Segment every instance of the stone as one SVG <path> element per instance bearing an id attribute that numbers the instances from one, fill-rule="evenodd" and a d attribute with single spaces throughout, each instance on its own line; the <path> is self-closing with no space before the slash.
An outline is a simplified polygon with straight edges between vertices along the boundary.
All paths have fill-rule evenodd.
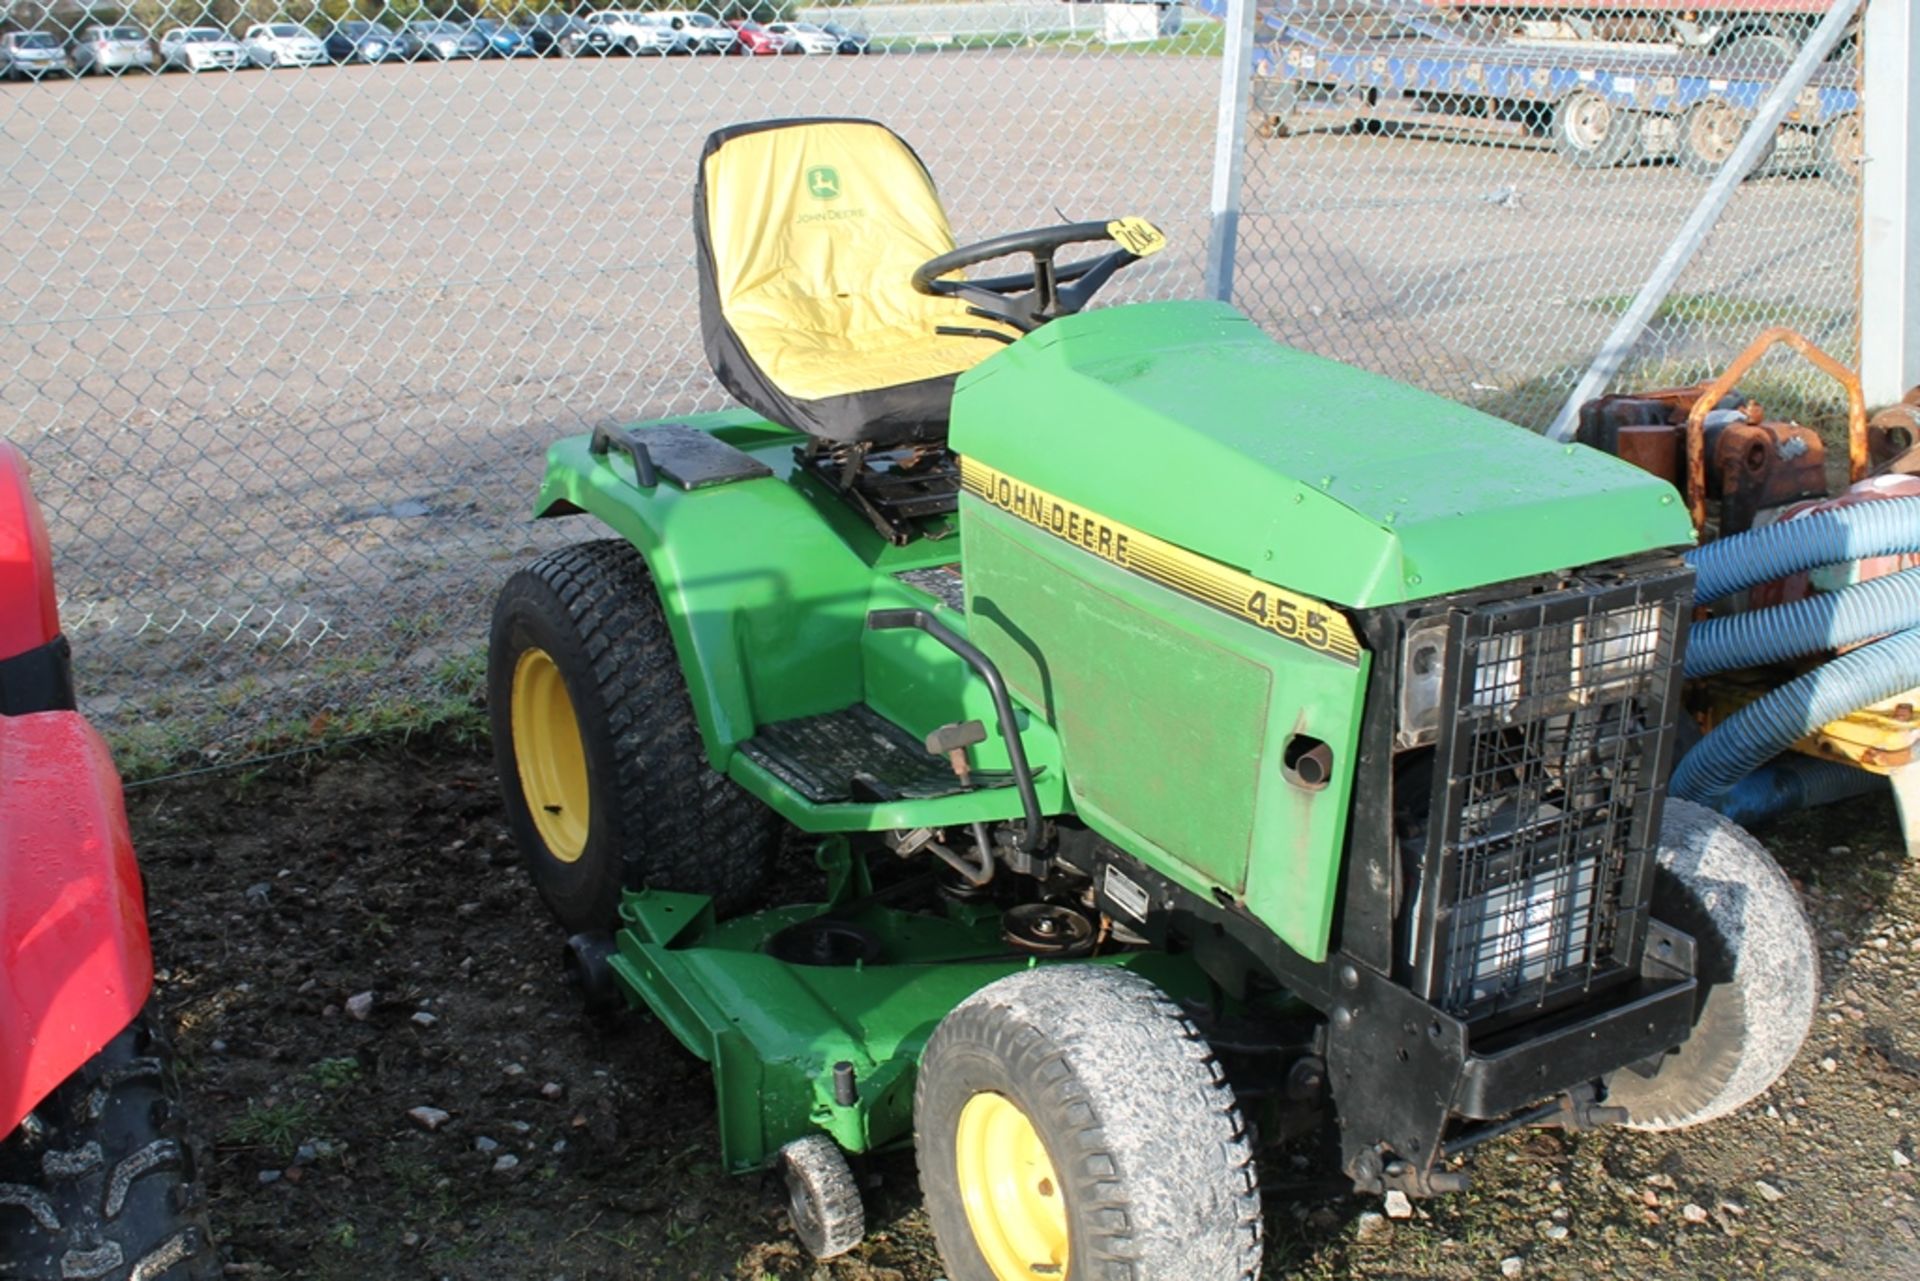
<path id="1" fill-rule="evenodd" d="M 1518 1256 L 1508 1256 L 1500 1261 L 1500 1272 L 1503 1277 L 1514 1278 L 1521 1276 L 1524 1270 L 1524 1260 Z"/>
<path id="2" fill-rule="evenodd" d="M 1892 1150 L 1892 1161 L 1895 1168 L 1904 1169 L 1910 1167 L 1913 1163 L 1912 1159 L 1898 1147 Z"/>
<path id="3" fill-rule="evenodd" d="M 542 1097 L 551 1101 L 556 1101 L 564 1097 L 565 1089 L 563 1085 L 558 1082 L 549 1081 L 543 1084 L 540 1091 Z"/>
<path id="4" fill-rule="evenodd" d="M 264 1169 L 259 1172 L 257 1177 L 260 1185 L 265 1186 L 279 1182 L 283 1176 L 283 1171 L 276 1169 Z"/>
<path id="5" fill-rule="evenodd" d="M 507 1153 L 499 1156 L 494 1162 L 492 1168 L 495 1173 L 505 1173 L 511 1171 L 519 1166 L 519 1158 L 511 1153 Z"/>
<path id="6" fill-rule="evenodd" d="M 1553 1241 L 1563 1241 L 1567 1239 L 1571 1232 L 1566 1226 L 1556 1223 L 1548 1226 L 1545 1231 L 1546 1238 Z"/>
<path id="7" fill-rule="evenodd" d="M 497 1150 L 500 1145 L 496 1140 L 486 1136 L 480 1136 L 475 1139 L 474 1144 L 476 1150 L 482 1153 L 491 1153 Z"/>
<path id="8" fill-rule="evenodd" d="M 1413 1206 L 1408 1196 L 1402 1190 L 1389 1190 L 1385 1196 L 1384 1207 L 1387 1217 L 1393 1219 L 1410 1219 L 1413 1214 Z"/>
<path id="9" fill-rule="evenodd" d="M 1357 1239 L 1364 1241 L 1377 1239 L 1385 1234 L 1389 1229 L 1387 1219 L 1382 1213 L 1371 1211 L 1360 1214 L 1357 1224 L 1356 1233 Z"/>
<path id="10" fill-rule="evenodd" d="M 345 1003 L 345 1009 L 348 1015 L 358 1021 L 366 1021 L 372 1013 L 376 998 L 372 991 L 365 991 L 349 997 Z"/>
<path id="11" fill-rule="evenodd" d="M 451 1119 L 450 1113 L 440 1109 L 424 1105 L 410 1109 L 407 1114 L 414 1122 L 430 1132 L 435 1131 Z"/>
<path id="12" fill-rule="evenodd" d="M 1783 1199 L 1785 1194 L 1781 1189 L 1764 1180 L 1757 1180 L 1754 1185 L 1756 1191 L 1761 1198 L 1770 1203 L 1776 1203 Z"/>
<path id="13" fill-rule="evenodd" d="M 1690 1202 L 1682 1207 L 1682 1217 L 1689 1223 L 1698 1225 L 1706 1223 L 1709 1217 L 1708 1212 L 1702 1207 L 1695 1203 Z"/>
<path id="14" fill-rule="evenodd" d="M 439 1021 L 438 1017 L 428 1011 L 420 1010 L 411 1015 L 410 1022 L 424 1029 L 434 1027 Z"/>

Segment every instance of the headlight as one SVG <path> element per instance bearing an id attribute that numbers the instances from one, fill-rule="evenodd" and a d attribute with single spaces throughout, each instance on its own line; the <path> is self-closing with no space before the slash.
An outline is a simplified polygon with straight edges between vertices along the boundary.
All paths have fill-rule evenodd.
<path id="1" fill-rule="evenodd" d="M 1449 628 L 1446 614 L 1414 622 L 1408 629 L 1402 650 L 1395 746 L 1403 748 L 1430 743 L 1437 737 Z"/>

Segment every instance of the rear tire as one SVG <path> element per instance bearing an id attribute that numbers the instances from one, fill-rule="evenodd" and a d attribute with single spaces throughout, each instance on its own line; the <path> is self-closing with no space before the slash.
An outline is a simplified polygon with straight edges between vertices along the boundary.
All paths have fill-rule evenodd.
<path id="1" fill-rule="evenodd" d="M 613 926 L 622 890 L 650 888 L 710 895 L 722 914 L 740 909 L 755 896 L 781 830 L 777 816 L 708 765 L 671 635 L 646 564 L 630 544 L 609 540 L 575 545 L 544 556 L 508 579 L 496 602 L 489 648 L 488 694 L 495 755 L 510 823 L 537 889 L 570 934 Z"/>
<path id="2" fill-rule="evenodd" d="M 1835 118 L 1820 129 L 1815 142 L 1816 165 L 1819 175 L 1834 188 L 1847 193 L 1858 191 L 1864 150 L 1861 116 L 1856 112 Z"/>
<path id="3" fill-rule="evenodd" d="M 922 1058 L 913 1106 L 921 1186 L 941 1255 L 953 1281 L 1058 1281 L 1062 1277 L 1243 1281 L 1257 1274 L 1261 1259 L 1261 1208 L 1248 1130 L 1217 1058 L 1189 1019 L 1153 984 L 1127 970 L 1101 965 L 1058 965 L 1026 971 L 990 984 L 953 1010 L 936 1029 Z"/>
<path id="4" fill-rule="evenodd" d="M 222 1271 L 194 1183 L 193 1155 L 165 1085 L 164 1050 L 142 1016 L 56 1089 L 0 1148 L 0 1272 L 19 1281 L 70 1281 L 75 1278 L 141 1278 L 145 1281 L 206 1281 Z"/>
<path id="5" fill-rule="evenodd" d="M 1736 147 L 1752 121 L 1752 115 L 1722 98 L 1708 98 L 1697 103 L 1680 117 L 1675 150 L 1679 163 L 1689 172 L 1704 178 L 1715 176 Z M 1773 154 L 1774 146 L 1770 141 L 1753 164 L 1750 174 L 1764 174 Z"/>
<path id="6" fill-rule="evenodd" d="M 1795 891 L 1767 851 L 1734 822 L 1702 806 L 1670 797 L 1666 803 L 1652 897 L 1653 917 L 1691 934 L 1696 944 L 1696 973 L 1701 989 L 1693 1032 L 1650 1078 L 1624 1068 L 1609 1083 L 1608 1103 L 1627 1107 L 1632 1128 L 1651 1131 L 1678 1130 L 1727 1116 L 1769 1088 L 1790 1065 L 1810 1029 L 1819 983 L 1815 942 Z"/>

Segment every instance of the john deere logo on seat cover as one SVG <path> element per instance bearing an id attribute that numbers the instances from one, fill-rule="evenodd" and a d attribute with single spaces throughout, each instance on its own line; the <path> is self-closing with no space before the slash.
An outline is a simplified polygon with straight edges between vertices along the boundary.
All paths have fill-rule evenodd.
<path id="1" fill-rule="evenodd" d="M 829 200 L 837 198 L 841 193 L 839 176 L 836 170 L 829 166 L 817 166 L 807 170 L 806 177 L 809 192 L 817 200 Z"/>

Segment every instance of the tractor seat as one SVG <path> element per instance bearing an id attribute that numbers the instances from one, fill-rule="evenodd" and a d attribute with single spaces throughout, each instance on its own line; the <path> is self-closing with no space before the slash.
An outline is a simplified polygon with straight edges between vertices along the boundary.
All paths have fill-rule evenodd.
<path id="1" fill-rule="evenodd" d="M 706 354 L 715 376 L 738 401 L 769 419 L 835 446 L 892 447 L 945 440 L 955 377 L 1004 345 L 993 338 L 940 334 L 941 325 L 1006 333 L 1011 340 L 1018 332 L 970 313 L 962 300 L 919 293 L 910 283 L 915 267 L 955 248 L 947 218 L 925 166 L 905 142 L 879 123 L 858 119 L 804 119 L 743 124 L 710 134 L 702 152 L 694 203 L 702 329 Z"/>

